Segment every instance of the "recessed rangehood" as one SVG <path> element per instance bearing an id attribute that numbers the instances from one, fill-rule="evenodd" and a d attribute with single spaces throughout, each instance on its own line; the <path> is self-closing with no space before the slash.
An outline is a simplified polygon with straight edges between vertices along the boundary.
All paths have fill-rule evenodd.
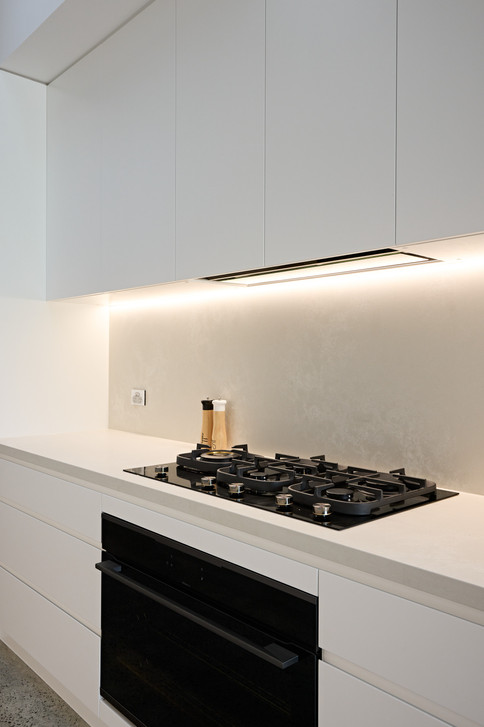
<path id="1" fill-rule="evenodd" d="M 391 268 L 403 265 L 413 265 L 432 262 L 437 262 L 437 260 L 424 256 L 400 251 L 388 248 L 367 253 L 360 253 L 355 255 L 334 257 L 318 260 L 264 268 L 223 275 L 209 276 L 207 280 L 228 282 L 248 286 L 263 285 L 280 282 L 285 282 L 374 270 L 385 268 Z"/>
<path id="2" fill-rule="evenodd" d="M 253 286 L 338 275 L 438 262 L 453 262 L 471 258 L 484 257 L 484 233 L 473 235 L 428 241 L 392 248 L 387 248 L 316 260 L 297 262 L 290 264 L 268 267 L 206 277 L 205 280 L 222 282 L 247 286 Z"/>

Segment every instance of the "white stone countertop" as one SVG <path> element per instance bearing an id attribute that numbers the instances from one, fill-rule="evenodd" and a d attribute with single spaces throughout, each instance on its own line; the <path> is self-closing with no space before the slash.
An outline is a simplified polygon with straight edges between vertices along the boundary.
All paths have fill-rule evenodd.
<path id="1" fill-rule="evenodd" d="M 484 496 L 463 493 L 451 498 L 341 531 L 318 528 L 311 524 L 284 518 L 276 514 L 247 507 L 123 472 L 124 468 L 174 461 L 176 454 L 192 450 L 196 444 L 157 438 L 112 430 L 0 439 L 0 457 L 14 461 L 128 501 L 278 554 L 361 582 L 484 625 Z"/>

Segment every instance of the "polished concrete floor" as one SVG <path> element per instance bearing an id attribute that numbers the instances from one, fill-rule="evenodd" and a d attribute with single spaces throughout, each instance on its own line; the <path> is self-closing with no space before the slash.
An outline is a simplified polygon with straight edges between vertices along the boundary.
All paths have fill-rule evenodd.
<path id="1" fill-rule="evenodd" d="M 88 727 L 86 723 L 22 661 L 0 641 L 0 727 Z"/>

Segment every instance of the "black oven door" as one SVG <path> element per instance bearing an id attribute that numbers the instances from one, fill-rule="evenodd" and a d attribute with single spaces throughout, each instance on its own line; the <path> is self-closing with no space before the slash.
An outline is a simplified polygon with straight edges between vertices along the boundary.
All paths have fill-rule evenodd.
<path id="1" fill-rule="evenodd" d="M 101 695 L 136 725 L 143 727 L 188 727 L 248 727 L 261 724 L 267 727 L 312 727 L 316 726 L 317 655 L 286 640 L 276 639 L 254 626 L 132 567 L 119 563 L 107 554 L 98 567 L 102 572 Z"/>

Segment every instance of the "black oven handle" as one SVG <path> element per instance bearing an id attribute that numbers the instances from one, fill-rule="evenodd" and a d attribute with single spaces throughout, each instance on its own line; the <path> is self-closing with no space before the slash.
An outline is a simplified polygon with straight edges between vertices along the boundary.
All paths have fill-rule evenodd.
<path id="1" fill-rule="evenodd" d="M 108 560 L 96 564 L 96 568 L 104 574 L 117 580 L 124 585 L 155 601 L 204 628 L 212 632 L 273 665 L 281 669 L 285 669 L 298 662 L 299 656 L 280 645 L 275 643 L 270 643 L 266 647 L 262 647 L 234 633 L 219 626 L 210 620 L 185 607 L 159 594 L 152 589 L 140 584 L 135 580 L 123 574 L 121 564 Z"/>

